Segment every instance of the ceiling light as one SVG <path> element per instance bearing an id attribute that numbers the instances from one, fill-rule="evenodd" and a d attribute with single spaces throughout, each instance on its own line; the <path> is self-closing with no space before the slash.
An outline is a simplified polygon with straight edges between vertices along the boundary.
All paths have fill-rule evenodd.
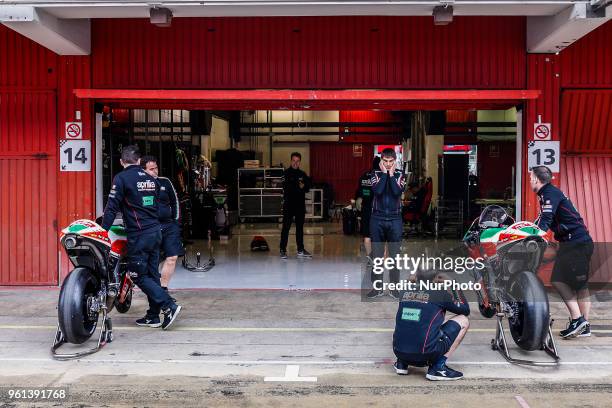
<path id="1" fill-rule="evenodd" d="M 434 25 L 446 25 L 450 24 L 453 20 L 453 6 L 447 5 L 442 6 L 438 6 L 434 7 L 433 11 Z"/>
<path id="2" fill-rule="evenodd" d="M 159 27 L 170 27 L 173 16 L 172 11 L 167 8 L 162 8 L 154 7 L 150 9 L 150 22 L 155 25 Z"/>

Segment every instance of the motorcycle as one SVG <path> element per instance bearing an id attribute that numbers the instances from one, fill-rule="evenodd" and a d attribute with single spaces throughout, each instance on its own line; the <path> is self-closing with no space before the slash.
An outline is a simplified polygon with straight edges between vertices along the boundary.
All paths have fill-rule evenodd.
<path id="1" fill-rule="evenodd" d="M 107 232 L 98 223 L 88 220 L 76 220 L 61 232 L 60 241 L 74 268 L 68 275 L 62 285 L 58 302 L 58 324 L 54 341 L 51 351 L 54 358 L 59 359 L 77 358 L 94 353 L 113 340 L 112 322 L 109 314 L 114 307 L 120 313 L 126 313 L 131 305 L 134 284 L 127 271 L 126 252 L 127 242 L 125 229 L 119 225 L 115 225 Z M 84 344 L 95 332 L 101 317 L 101 328 L 96 347 L 84 351 L 62 354 L 57 351 L 65 343 Z"/>
<path id="2" fill-rule="evenodd" d="M 477 292 L 479 310 L 484 317 L 489 318 L 497 316 L 497 325 L 496 336 L 491 342 L 492 349 L 500 352 L 508 362 L 517 364 L 538 365 L 558 365 L 559 357 L 552 333 L 553 321 L 550 316 L 548 297 L 543 284 L 536 274 L 543 260 L 548 243 L 544 232 L 531 222 L 517 222 L 500 206 L 493 205 L 485 208 L 479 217 L 471 225 L 463 239 L 470 256 L 475 259 L 480 258 L 484 260 L 482 269 L 473 268 L 474 282 L 481 283 L 481 290 Z M 504 316 L 508 321 L 511 335 L 516 345 L 525 351 L 544 350 L 554 361 L 533 361 L 513 358 L 510 354 L 503 327 Z"/>

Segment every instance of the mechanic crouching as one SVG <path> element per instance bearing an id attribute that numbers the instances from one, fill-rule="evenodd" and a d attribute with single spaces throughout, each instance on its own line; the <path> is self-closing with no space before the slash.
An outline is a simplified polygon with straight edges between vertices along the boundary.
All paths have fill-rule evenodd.
<path id="1" fill-rule="evenodd" d="M 463 377 L 462 373 L 447 366 L 446 362 L 462 341 L 469 327 L 469 321 L 467 317 L 470 312 L 469 306 L 462 292 L 439 290 L 416 290 L 402 292 L 396 317 L 396 323 L 393 339 L 393 347 L 397 360 L 394 367 L 398 375 L 408 375 L 408 365 L 420 367 L 429 366 L 426 376 L 427 380 L 438 381 L 458 380 Z M 418 282 L 442 282 L 448 278 L 433 271 L 419 271 L 417 278 L 417 289 L 421 286 Z M 456 314 L 445 321 L 446 311 Z"/>

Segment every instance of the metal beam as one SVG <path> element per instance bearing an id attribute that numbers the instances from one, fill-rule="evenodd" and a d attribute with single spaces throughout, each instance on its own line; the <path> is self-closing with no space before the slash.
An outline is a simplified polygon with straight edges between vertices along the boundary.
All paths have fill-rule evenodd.
<path id="1" fill-rule="evenodd" d="M 583 3 L 574 5 L 553 16 L 541 17 L 527 17 L 527 49 L 529 53 L 555 53 L 559 52 L 579 39 L 603 24 L 612 18 L 612 9 L 611 5 L 596 7 Z"/>
<path id="2" fill-rule="evenodd" d="M 89 55 L 91 51 L 91 28 L 89 19 L 60 19 L 40 9 L 30 6 L 0 5 L 0 22 L 15 31 L 60 55 Z"/>

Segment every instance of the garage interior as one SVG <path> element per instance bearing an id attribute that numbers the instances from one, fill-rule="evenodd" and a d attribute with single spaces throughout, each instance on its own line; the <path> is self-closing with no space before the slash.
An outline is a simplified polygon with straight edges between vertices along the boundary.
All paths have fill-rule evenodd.
<path id="1" fill-rule="evenodd" d="M 181 201 L 181 219 L 187 264 L 179 265 L 171 286 L 175 288 L 340 289 L 359 289 L 362 284 L 362 263 L 364 252 L 359 232 L 360 200 L 354 201 L 359 177 L 372 167 L 372 159 L 388 146 L 396 150 L 409 185 L 403 197 L 404 247 L 407 251 L 422 251 L 434 245 L 455 246 L 470 222 L 489 204 L 503 205 L 513 216 L 516 212 L 517 180 L 517 121 L 520 114 L 516 106 L 484 106 L 470 109 L 418 110 L 363 109 L 359 110 L 256 109 L 248 110 L 213 110 L 149 107 L 112 103 L 98 103 L 96 111 L 100 118 L 97 134 L 101 136 L 102 196 L 97 199 L 105 204 L 113 176 L 121 170 L 119 159 L 122 146 L 134 143 L 140 146 L 142 154 L 157 156 L 161 175 L 172 180 Z M 294 151 L 302 154 L 301 168 L 313 179 L 306 203 L 305 246 L 315 256 L 309 261 L 295 260 L 296 246 L 292 228 L 288 247 L 289 261 L 280 261 L 278 254 L 282 214 L 282 173 Z M 254 236 L 263 236 L 271 249 L 267 252 L 252 252 L 250 243 Z M 195 266 L 198 252 L 202 264 L 214 257 L 215 266 L 206 271 L 193 271 L 183 266 Z"/>

